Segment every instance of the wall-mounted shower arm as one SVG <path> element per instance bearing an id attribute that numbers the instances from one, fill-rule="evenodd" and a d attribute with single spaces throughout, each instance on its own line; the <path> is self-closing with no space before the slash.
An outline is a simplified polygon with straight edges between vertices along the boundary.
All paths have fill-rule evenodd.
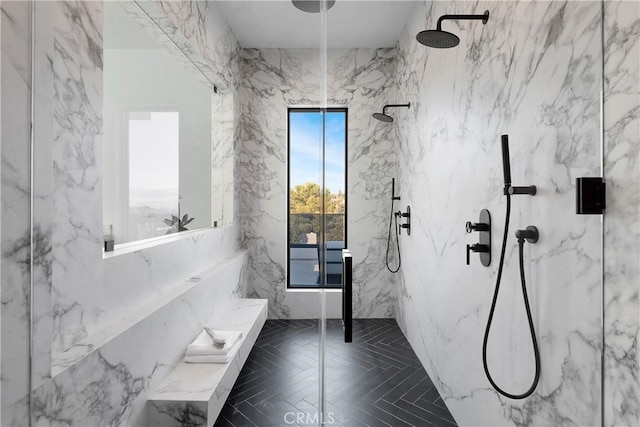
<path id="1" fill-rule="evenodd" d="M 388 104 L 384 106 L 382 111 L 384 115 L 385 113 L 386 115 L 386 109 L 389 108 L 397 108 L 399 107 L 410 108 L 410 103 L 406 103 L 408 104 Z"/>
<path id="2" fill-rule="evenodd" d="M 383 107 L 382 113 L 373 113 L 373 118 L 374 118 L 380 121 L 390 123 L 388 122 L 393 122 L 394 118 L 386 114 L 386 109 L 389 108 L 396 108 L 401 107 L 410 109 L 410 103 L 405 103 L 407 104 L 388 104 Z"/>
<path id="3" fill-rule="evenodd" d="M 444 15 L 439 18 L 437 22 L 437 28 L 434 30 L 425 30 L 418 33 L 416 37 L 417 41 L 426 46 L 434 48 L 451 48 L 456 46 L 459 44 L 460 40 L 458 36 L 447 31 L 442 30 L 442 22 L 445 20 L 481 20 L 485 24 L 487 23 L 489 16 L 489 11 L 487 10 L 481 15 Z"/>
<path id="4" fill-rule="evenodd" d="M 485 13 L 481 15 L 469 15 L 465 14 L 457 15 L 456 14 L 450 15 L 444 15 L 439 18 L 437 22 L 437 30 L 441 31 L 441 25 L 442 21 L 447 20 L 479 20 L 483 21 L 483 25 L 487 23 L 489 16 L 489 12 L 485 10 Z"/>

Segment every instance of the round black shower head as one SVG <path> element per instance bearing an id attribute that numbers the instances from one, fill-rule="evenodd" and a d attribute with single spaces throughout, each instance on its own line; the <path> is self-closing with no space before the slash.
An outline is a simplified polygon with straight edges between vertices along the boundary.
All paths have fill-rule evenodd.
<path id="1" fill-rule="evenodd" d="M 452 33 L 446 31 L 440 30 L 426 30 L 418 33 L 416 37 L 417 41 L 426 46 L 436 48 L 452 48 L 458 45 L 460 41 L 459 37 Z"/>
<path id="2" fill-rule="evenodd" d="M 310 13 L 319 13 L 321 8 L 321 0 L 292 0 L 293 5 L 300 10 Z M 335 0 L 326 0 L 326 10 L 330 9 L 335 5 Z"/>
<path id="3" fill-rule="evenodd" d="M 393 122 L 394 120 L 391 116 L 381 113 L 374 113 L 373 116 L 373 118 L 383 122 Z"/>
<path id="4" fill-rule="evenodd" d="M 456 46 L 459 44 L 460 40 L 458 36 L 449 32 L 442 30 L 441 25 L 444 20 L 481 20 L 483 24 L 486 24 L 489 18 L 489 11 L 487 10 L 481 15 L 443 15 L 438 20 L 436 30 L 427 30 L 419 32 L 416 37 L 417 41 L 424 45 L 435 48 L 451 48 Z"/>

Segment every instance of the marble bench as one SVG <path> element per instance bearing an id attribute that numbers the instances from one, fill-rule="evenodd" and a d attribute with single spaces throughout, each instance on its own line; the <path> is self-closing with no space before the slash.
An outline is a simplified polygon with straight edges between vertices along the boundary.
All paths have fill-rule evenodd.
<path id="1" fill-rule="evenodd" d="M 212 325 L 216 329 L 243 331 L 243 340 L 233 360 L 225 364 L 198 364 L 181 362 L 150 396 L 148 404 L 148 425 L 156 427 L 181 426 L 213 426 L 267 318 L 267 299 L 238 299 L 232 301 L 227 307 L 223 316 L 219 316 L 219 320 Z"/>

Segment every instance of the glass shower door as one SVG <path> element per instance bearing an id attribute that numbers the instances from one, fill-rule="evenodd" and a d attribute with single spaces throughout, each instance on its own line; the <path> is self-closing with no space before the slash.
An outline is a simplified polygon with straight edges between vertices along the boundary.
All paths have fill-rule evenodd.
<path id="1" fill-rule="evenodd" d="M 339 314 L 329 315 L 326 351 L 326 413 L 339 425 L 505 425 L 516 424 L 555 425 L 566 421 L 579 425 L 599 425 L 602 413 L 602 216 L 576 214 L 576 178 L 602 176 L 601 87 L 602 83 L 601 8 L 600 2 L 483 2 L 348 2 L 327 12 L 327 99 L 349 108 L 348 153 L 348 245 L 353 256 L 353 344 L 342 343 Z M 529 390 L 536 376 L 536 363 L 522 291 L 517 232 L 533 225 L 540 231 L 537 242 L 524 241 L 522 266 L 540 357 L 540 378 L 532 395 L 522 400 L 507 399 L 490 385 L 483 366 L 483 343 L 497 280 L 506 221 L 501 140 L 507 134 L 509 142 L 512 186 L 536 186 L 538 193 L 511 195 L 511 212 L 500 285 L 490 331 L 487 335 L 486 367 L 497 385 L 514 396 Z M 491 218 L 491 264 L 484 266 L 478 254 L 483 248 L 478 231 L 484 208 Z M 457 45 L 448 48 L 428 46 L 428 35 L 444 36 L 442 30 L 455 35 Z M 396 275 L 385 266 L 386 257 L 402 264 Z M 348 15 L 368 18 L 356 28 L 344 17 Z M 394 177 L 398 199 L 392 212 L 392 181 Z M 380 111 L 388 116 L 384 122 L 371 116 Z M 396 255 L 395 235 L 399 235 L 400 257 Z"/>
<path id="2" fill-rule="evenodd" d="M 318 422 L 321 412 L 321 299 L 324 283 L 323 189 L 324 87 L 324 12 L 301 10 L 292 1 L 124 2 L 31 2 L 38 14 L 31 30 L 41 50 L 35 54 L 35 151 L 23 154 L 21 170 L 30 171 L 27 157 L 34 164 L 32 242 L 31 254 L 33 279 L 32 310 L 20 318 L 30 318 L 31 336 L 20 336 L 20 348 L 31 338 L 31 356 L 15 364 L 20 369 L 21 404 L 33 403 L 33 425 L 62 413 L 47 405 L 53 395 L 64 401 L 64 418 L 73 425 L 145 425 L 147 398 L 183 355 L 173 339 L 149 344 L 140 339 L 140 348 L 104 351 L 96 341 L 106 337 L 114 343 L 111 328 L 136 303 L 154 302 L 168 281 L 180 284 L 203 264 L 226 258 L 226 250 L 246 249 L 247 267 L 233 296 L 268 299 L 269 318 L 246 366 L 261 365 L 271 373 L 250 384 L 253 394 L 231 394 L 219 418 L 240 422 L 248 417 L 255 425 L 280 425 Z M 165 233 L 203 227 L 216 228 L 182 238 L 186 249 L 172 254 L 161 242 L 145 253 L 146 247 L 112 255 L 103 253 L 103 206 L 110 205 L 102 196 L 115 188 L 132 170 L 116 161 L 128 152 L 111 152 L 113 138 L 132 137 L 133 125 L 161 132 L 144 141 L 158 151 L 144 155 L 149 145 L 130 155 L 137 165 L 161 167 L 172 179 L 166 208 L 148 222 L 104 219 L 126 223 L 138 238 L 164 238 Z M 312 215 L 312 230 L 304 230 L 317 249 L 309 270 L 316 278 L 311 289 L 289 289 L 289 201 L 293 188 L 312 183 L 311 198 L 317 205 L 304 213 Z M 204 102 L 183 103 L 175 98 L 185 92 L 175 88 L 186 80 L 174 73 L 165 86 L 139 93 L 142 86 L 158 80 L 176 64 L 158 58 L 163 48 L 181 51 L 184 69 L 202 71 Z M 293 153 L 287 113 L 293 109 L 318 110 L 320 126 L 306 126 Z M 198 214 L 186 205 L 186 193 L 204 184 L 211 185 L 209 194 L 193 198 L 203 210 Z M 190 163 L 178 172 L 156 163 L 153 153 L 176 161 L 190 157 Z M 115 55 L 133 60 L 110 76 L 106 62 Z M 177 133 L 189 146 L 158 145 L 158 141 Z M 159 48 L 147 39 L 159 32 L 171 39 Z M 160 344 L 171 347 L 172 356 L 159 351 L 148 359 L 148 349 Z M 130 111 L 116 111 L 108 105 L 115 95 Z M 295 177 L 289 172 L 293 154 L 302 160 Z M 129 90 L 106 90 L 112 77 Z M 29 12 L 26 2 L 15 2 L 21 18 Z M 208 152 L 195 151 L 194 145 L 200 141 L 210 143 Z M 124 192 L 112 205 L 134 197 L 134 192 Z M 152 68 L 143 73 L 133 69 L 133 62 Z M 160 176 L 144 177 L 144 181 L 159 185 Z M 114 226 L 113 237 L 116 246 L 123 242 Z M 126 23 L 110 12 L 135 18 Z M 100 380 L 100 396 L 89 391 Z M 221 245 L 211 244 L 211 235 L 220 236 Z M 177 319 L 169 317 L 160 327 L 170 325 Z M 3 369 L 15 363 L 3 357 Z M 183 136 L 188 125 L 197 130 Z M 200 420 L 201 413 L 184 415 Z M 83 405 L 87 398 L 101 401 Z M 3 398 L 15 398 L 3 389 Z M 305 10 L 307 2 L 295 2 Z M 195 227 L 199 220 L 211 223 Z"/>
<path id="3" fill-rule="evenodd" d="M 263 374 L 239 379 L 244 385 L 232 391 L 223 414 L 229 421 L 242 423 L 245 417 L 257 425 L 317 425 L 321 412 L 322 375 L 322 341 L 321 302 L 325 277 L 323 260 L 324 234 L 324 180 L 323 171 L 325 106 L 324 91 L 324 73 L 323 11 L 313 8 L 319 2 L 263 1 L 215 1 L 238 42 L 240 122 L 239 131 L 237 173 L 240 204 L 239 221 L 243 243 L 249 252 L 251 297 L 269 299 L 269 317 L 246 365 Z"/>

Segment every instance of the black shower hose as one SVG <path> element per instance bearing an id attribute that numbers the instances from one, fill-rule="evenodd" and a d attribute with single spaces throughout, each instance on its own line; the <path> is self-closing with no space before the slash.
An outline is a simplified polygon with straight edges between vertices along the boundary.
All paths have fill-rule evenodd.
<path id="1" fill-rule="evenodd" d="M 398 234 L 397 218 L 394 214 L 394 204 L 395 200 L 392 199 L 391 208 L 391 213 L 389 223 L 389 228 L 387 245 L 385 261 L 387 269 L 392 273 L 397 273 L 401 266 L 401 259 Z M 392 223 L 395 218 L 395 226 L 396 242 L 398 258 L 398 265 L 395 270 L 390 267 L 389 262 L 389 253 L 391 238 Z"/>
<path id="2" fill-rule="evenodd" d="M 491 376 L 488 368 L 487 359 L 487 348 L 488 338 L 496 305 L 501 279 L 503 269 L 510 218 L 511 202 L 511 196 L 506 193 L 507 201 L 505 226 L 496 284 L 492 303 L 484 336 L 483 349 L 483 360 L 484 370 L 489 381 L 496 391 L 505 396 L 512 399 L 523 399 L 531 395 L 536 388 L 540 377 L 540 359 L 538 346 L 526 289 L 525 279 L 523 253 L 524 241 L 523 237 L 518 239 L 519 247 L 519 263 L 521 283 L 525 308 L 532 340 L 535 360 L 535 376 L 531 387 L 525 392 L 521 394 L 511 394 L 501 389 L 495 382 Z"/>

